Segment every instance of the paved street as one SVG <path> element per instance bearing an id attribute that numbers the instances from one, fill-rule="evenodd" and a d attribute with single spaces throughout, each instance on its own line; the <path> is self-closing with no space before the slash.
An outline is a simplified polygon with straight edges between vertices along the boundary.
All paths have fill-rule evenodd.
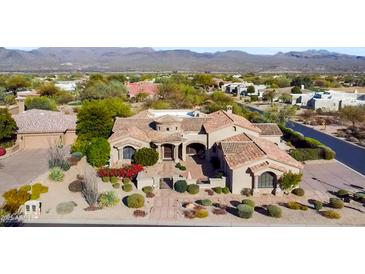
<path id="1" fill-rule="evenodd" d="M 365 177 L 355 172 L 344 165 L 340 163 L 335 161 L 330 163 L 320 164 L 306 164 L 303 173 L 303 180 L 301 186 L 306 190 L 310 190 L 316 192 L 328 193 L 328 191 L 336 191 L 340 189 L 346 189 L 354 192 L 359 191 L 365 190 Z"/>
<path id="2" fill-rule="evenodd" d="M 36 149 L 32 150 L 25 150 L 18 152 L 14 155 L 8 158 L 0 160 L 0 193 L 3 193 L 11 188 L 20 186 L 29 183 L 38 176 L 43 173 L 47 171 L 48 165 L 47 149 Z"/>
<path id="3" fill-rule="evenodd" d="M 341 162 L 347 165 L 357 171 L 365 175 L 365 149 L 361 148 L 357 146 L 341 140 L 335 137 L 325 134 L 306 126 L 294 122 L 290 122 L 286 126 L 300 132 L 308 137 L 314 138 L 333 149 L 336 153 L 336 159 Z"/>

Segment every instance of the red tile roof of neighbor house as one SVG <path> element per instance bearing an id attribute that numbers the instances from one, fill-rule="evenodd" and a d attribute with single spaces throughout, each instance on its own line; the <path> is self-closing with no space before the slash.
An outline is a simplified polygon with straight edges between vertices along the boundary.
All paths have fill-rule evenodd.
<path id="1" fill-rule="evenodd" d="M 276 123 L 255 123 L 253 124 L 261 130 L 261 131 L 260 135 L 265 136 L 282 136 L 283 134 L 279 127 Z"/>
<path id="2" fill-rule="evenodd" d="M 127 87 L 129 91 L 129 96 L 131 97 L 135 97 L 137 94 L 144 93 L 148 94 L 152 96 L 156 95 L 158 91 L 159 87 L 159 85 L 154 83 L 148 82 L 143 82 L 128 83 Z"/>
<path id="3" fill-rule="evenodd" d="M 277 145 L 269 141 L 259 137 L 255 137 L 242 133 L 235 136 L 230 137 L 221 141 L 220 144 L 224 154 L 226 162 L 231 168 L 235 168 L 240 166 L 257 160 L 264 159 L 271 159 L 278 162 L 301 169 L 304 166 L 299 162 L 297 161 L 284 151 L 280 149 Z"/>
<path id="4" fill-rule="evenodd" d="M 234 125 L 251 130 L 258 133 L 261 133 L 261 130 L 245 118 L 241 116 L 221 110 L 208 114 L 208 118 L 212 118 L 211 119 L 204 123 L 204 127 L 207 132 L 209 133 L 221 129 L 230 125 Z"/>

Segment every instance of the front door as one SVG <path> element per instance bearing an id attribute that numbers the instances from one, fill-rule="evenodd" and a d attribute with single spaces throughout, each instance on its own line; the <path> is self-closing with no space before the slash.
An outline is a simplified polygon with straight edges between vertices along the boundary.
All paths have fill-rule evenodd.
<path id="1" fill-rule="evenodd" d="M 173 156 L 173 152 L 174 150 L 173 145 L 168 144 L 164 144 L 166 145 L 163 145 L 163 154 L 164 160 L 172 160 L 174 155 Z"/>

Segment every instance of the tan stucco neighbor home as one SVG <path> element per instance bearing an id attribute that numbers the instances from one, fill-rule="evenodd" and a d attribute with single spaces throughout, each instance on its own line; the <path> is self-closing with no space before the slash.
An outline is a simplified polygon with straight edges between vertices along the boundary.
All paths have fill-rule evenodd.
<path id="1" fill-rule="evenodd" d="M 254 193 L 275 192 L 279 190 L 277 182 L 281 175 L 285 172 L 291 171 L 298 174 L 304 166 L 280 148 L 282 132 L 277 125 L 272 123 L 260 124 L 251 123 L 243 117 L 232 113 L 232 108 L 228 107 L 226 111 L 219 111 L 209 114 L 205 114 L 195 110 L 147 110 L 128 118 L 117 118 L 114 125 L 109 141 L 112 147 L 110 165 L 114 166 L 130 162 L 135 151 L 143 147 L 150 147 L 156 149 L 159 153 L 160 157 L 159 161 L 186 161 L 187 156 L 198 155 L 209 161 L 213 161 L 220 163 L 220 169 L 226 177 L 226 184 L 234 194 L 239 194 L 245 189 L 249 189 Z"/>
<path id="2" fill-rule="evenodd" d="M 65 145 L 72 145 L 76 138 L 76 116 L 63 113 L 64 112 L 50 111 L 46 110 L 32 109 L 33 110 L 24 111 L 13 116 L 14 119 L 18 127 L 17 134 L 17 141 L 23 149 L 48 148 L 53 145 L 61 143 Z"/>

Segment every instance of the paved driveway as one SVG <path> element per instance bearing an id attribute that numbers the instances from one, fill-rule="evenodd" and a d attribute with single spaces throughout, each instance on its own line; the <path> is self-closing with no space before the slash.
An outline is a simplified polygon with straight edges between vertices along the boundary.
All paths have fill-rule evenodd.
<path id="1" fill-rule="evenodd" d="M 303 180 L 301 184 L 302 187 L 307 190 L 311 190 L 317 192 L 319 191 L 324 193 L 330 191 L 336 191 L 339 189 L 346 189 L 352 191 L 365 191 L 365 176 L 363 176 L 344 165 L 336 161 L 335 162 L 320 164 L 306 164 L 303 173 Z"/>
<path id="2" fill-rule="evenodd" d="M 47 171 L 48 167 L 48 149 L 34 149 L 30 150 L 23 150 L 8 158 L 0 160 L 0 194 L 12 188 L 20 186 L 29 183 L 41 174 Z"/>

